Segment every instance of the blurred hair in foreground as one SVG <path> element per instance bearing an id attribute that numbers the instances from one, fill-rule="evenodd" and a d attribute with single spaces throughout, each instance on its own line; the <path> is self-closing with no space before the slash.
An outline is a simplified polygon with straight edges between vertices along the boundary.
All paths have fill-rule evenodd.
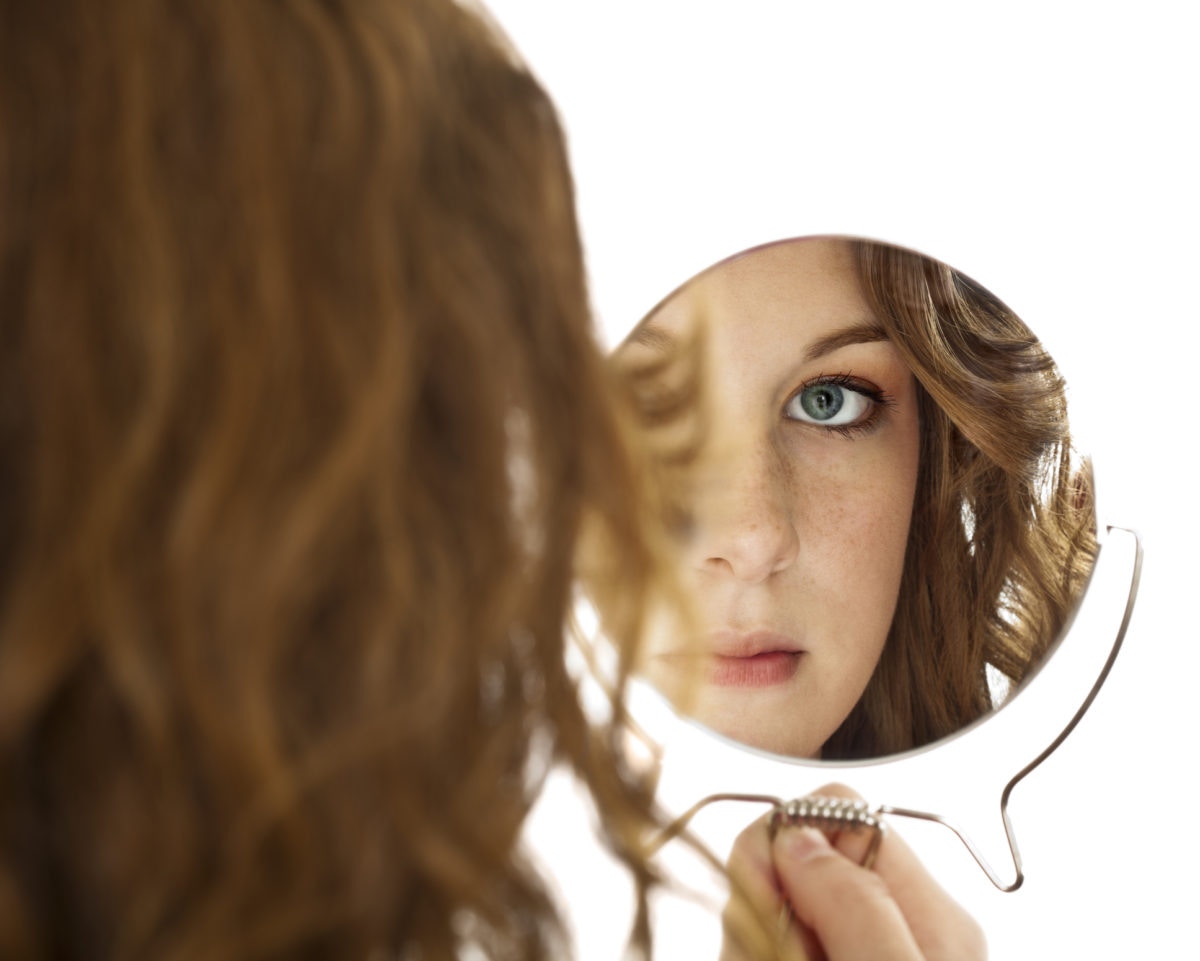
<path id="1" fill-rule="evenodd" d="M 554 109 L 508 48 L 478 16 L 442 0 L 1 3 L 0 8 L 0 762 L 0 956 L 8 958 L 367 958 L 373 950 L 456 958 L 472 943 L 490 957 L 552 957 L 563 952 L 563 932 L 542 880 L 518 850 L 518 833 L 549 765 L 561 758 L 589 785 L 611 846 L 638 881 L 635 941 L 648 944 L 644 895 L 654 879 L 637 843 L 654 820 L 646 790 L 621 764 L 621 684 L 611 723 L 589 726 L 562 658 L 578 539 L 589 531 L 588 578 L 627 668 L 646 598 L 669 586 L 652 525 L 662 512 L 635 461 L 592 333 L 569 175 Z"/>

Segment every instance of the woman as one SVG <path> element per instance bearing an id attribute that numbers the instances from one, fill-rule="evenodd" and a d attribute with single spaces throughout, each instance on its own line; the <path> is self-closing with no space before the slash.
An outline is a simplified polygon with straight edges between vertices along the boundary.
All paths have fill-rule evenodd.
<path id="1" fill-rule="evenodd" d="M 935 741 L 990 711 L 989 666 L 1015 685 L 1036 665 L 1065 621 L 1094 555 L 1094 517 L 1084 475 L 1072 467 L 1063 386 L 1053 363 L 1026 326 L 989 293 L 943 264 L 887 244 L 817 237 L 756 248 L 713 267 L 667 298 L 634 333 L 618 355 L 651 425 L 666 396 L 682 408 L 690 390 L 703 435 L 691 471 L 682 470 L 680 558 L 701 615 L 700 641 L 667 625 L 652 638 L 644 671 L 689 712 L 721 733 L 768 750 L 801 757 L 848 758 L 890 754 Z M 686 377 L 690 356 L 700 374 Z"/>
<path id="2" fill-rule="evenodd" d="M 590 581 L 616 639 L 635 639 L 646 599 L 672 589 L 653 526 L 658 507 L 631 450 L 590 327 L 569 173 L 553 108 L 516 58 L 477 16 L 448 1 L 31 3 L 0 1 L 0 752 L 0 956 L 7 958 L 171 959 L 549 957 L 564 953 L 564 934 L 545 882 L 519 850 L 518 836 L 549 765 L 563 762 L 588 786 L 610 847 L 636 883 L 635 943 L 649 944 L 644 898 L 655 877 L 641 843 L 659 824 L 645 787 L 622 763 L 621 686 L 632 650 L 623 648 L 611 723 L 587 723 L 562 653 L 577 542 L 588 533 Z"/>

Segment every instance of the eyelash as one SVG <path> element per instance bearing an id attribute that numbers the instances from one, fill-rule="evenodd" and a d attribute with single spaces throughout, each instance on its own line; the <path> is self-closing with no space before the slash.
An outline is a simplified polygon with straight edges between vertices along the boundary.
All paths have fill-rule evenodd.
<path id="1" fill-rule="evenodd" d="M 784 419 L 805 427 L 814 427 L 827 433 L 835 433 L 843 437 L 852 438 L 868 433 L 876 427 L 886 411 L 895 408 L 895 400 L 888 394 L 874 385 L 859 379 L 847 373 L 831 375 L 820 375 L 805 382 L 789 394 L 784 404 L 785 408 L 809 388 L 827 385 L 840 387 L 863 396 L 872 402 L 872 409 L 865 419 L 857 424 L 825 426 L 809 423 L 784 414 Z"/>

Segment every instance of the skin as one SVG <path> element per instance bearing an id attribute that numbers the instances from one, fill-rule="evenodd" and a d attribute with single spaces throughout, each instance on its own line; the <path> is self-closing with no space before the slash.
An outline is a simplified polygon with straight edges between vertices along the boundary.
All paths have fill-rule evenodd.
<path id="1" fill-rule="evenodd" d="M 983 961 L 987 955 L 986 940 L 978 923 L 939 886 L 904 842 L 891 829 L 885 835 L 872 871 L 860 866 L 869 839 L 862 834 L 843 833 L 826 836 L 812 828 L 784 828 L 771 840 L 765 817 L 751 824 L 735 841 L 728 865 L 732 893 L 723 916 L 725 935 L 720 961 L 743 961 L 762 938 L 776 939 L 782 957 L 791 961 L 803 959 L 899 961 Z M 858 798 L 854 792 L 841 785 L 829 785 L 816 792 L 824 796 Z"/>
<path id="2" fill-rule="evenodd" d="M 689 527 L 679 540 L 679 560 L 699 625 L 696 637 L 660 619 L 647 641 L 641 671 L 683 710 L 722 735 L 771 752 L 812 759 L 858 701 L 878 662 L 894 614 L 916 487 L 919 426 L 914 378 L 866 304 L 848 247 L 833 238 L 766 246 L 724 262 L 688 284 L 665 302 L 622 346 L 618 361 L 649 362 L 689 340 L 698 340 L 705 360 L 702 394 L 705 442 L 689 477 Z"/>

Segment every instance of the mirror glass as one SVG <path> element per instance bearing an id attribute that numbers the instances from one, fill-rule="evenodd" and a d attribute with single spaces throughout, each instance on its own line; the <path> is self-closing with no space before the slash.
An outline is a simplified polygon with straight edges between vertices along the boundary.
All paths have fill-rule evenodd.
<path id="1" fill-rule="evenodd" d="M 738 742 L 784 756 L 829 760 L 878 758 L 934 743 L 978 721 L 1011 700 L 1040 665 L 1068 622 L 1090 574 L 1096 551 L 1096 522 L 1089 466 L 1071 447 L 1064 380 L 1026 323 L 980 283 L 929 256 L 881 242 L 830 236 L 779 241 L 738 253 L 695 276 L 659 302 L 616 351 L 613 358 L 664 480 L 675 555 L 691 613 L 652 618 L 639 671 L 685 715 Z"/>

